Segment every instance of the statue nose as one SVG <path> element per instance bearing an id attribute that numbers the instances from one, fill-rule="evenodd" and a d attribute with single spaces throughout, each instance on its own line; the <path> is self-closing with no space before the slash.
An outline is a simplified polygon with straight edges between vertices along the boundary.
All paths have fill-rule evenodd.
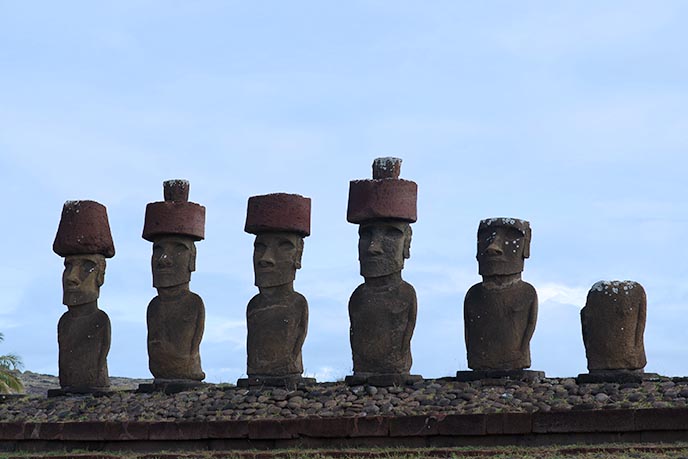
<path id="1" fill-rule="evenodd" d="M 489 255 L 494 256 L 502 255 L 503 251 L 499 244 L 496 243 L 496 241 L 490 244 L 486 249 L 486 253 Z"/>
<path id="2" fill-rule="evenodd" d="M 373 238 L 370 242 L 367 249 L 368 253 L 376 255 L 382 254 L 383 252 L 381 241 L 378 239 Z"/>
<path id="3" fill-rule="evenodd" d="M 271 267 L 275 265 L 275 261 L 273 252 L 269 249 L 266 249 L 263 253 L 258 260 L 258 265 L 263 268 L 267 267 Z"/>
<path id="4" fill-rule="evenodd" d="M 157 262 L 158 266 L 163 267 L 168 267 L 172 265 L 172 258 L 165 253 L 162 253 L 158 259 Z"/>
<path id="5" fill-rule="evenodd" d="M 274 260 L 266 258 L 261 258 L 258 263 L 259 266 L 264 268 L 267 267 L 271 267 L 275 265 L 275 264 Z"/>
<path id="6" fill-rule="evenodd" d="M 65 277 L 66 283 L 69 286 L 76 286 L 80 284 L 80 282 L 79 278 L 75 269 L 70 269 L 67 273 Z"/>

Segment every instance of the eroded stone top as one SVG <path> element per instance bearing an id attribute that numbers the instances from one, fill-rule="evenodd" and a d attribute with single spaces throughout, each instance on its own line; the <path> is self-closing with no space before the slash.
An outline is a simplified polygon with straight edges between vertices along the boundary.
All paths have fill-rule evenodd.
<path id="1" fill-rule="evenodd" d="M 480 221 L 479 230 L 486 227 L 497 226 L 510 226 L 515 228 L 522 232 L 525 235 L 530 227 L 530 223 L 528 221 L 520 219 L 507 217 L 495 217 L 484 219 Z"/>
<path id="2" fill-rule="evenodd" d="M 163 183 L 164 193 L 164 200 L 169 201 L 184 202 L 188 201 L 189 192 L 190 186 L 189 181 L 182 179 L 172 179 L 166 181 Z"/>
<path id="3" fill-rule="evenodd" d="M 386 178 L 398 179 L 400 175 L 400 171 L 402 160 L 401 158 L 391 157 L 381 157 L 374 160 L 372 167 L 372 173 L 373 179 L 388 179 Z"/>
<path id="4" fill-rule="evenodd" d="M 590 291 L 602 292 L 606 295 L 618 295 L 622 294 L 629 295 L 634 288 L 641 287 L 640 284 L 634 281 L 626 280 L 623 281 L 615 280 L 613 281 L 599 281 L 592 286 Z"/>

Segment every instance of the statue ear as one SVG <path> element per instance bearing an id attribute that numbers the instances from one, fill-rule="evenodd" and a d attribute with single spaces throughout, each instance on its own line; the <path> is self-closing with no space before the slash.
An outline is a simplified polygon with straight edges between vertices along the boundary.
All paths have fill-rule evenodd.
<path id="1" fill-rule="evenodd" d="M 530 227 L 529 226 L 526 230 L 526 234 L 523 241 L 524 246 L 523 251 L 523 258 L 525 259 L 529 258 L 530 254 L 530 247 L 531 241 L 532 231 Z"/>
<path id="2" fill-rule="evenodd" d="M 106 263 L 103 259 L 102 263 L 98 263 L 99 272 L 98 272 L 96 280 L 98 287 L 101 287 L 104 283 L 105 271 L 106 267 Z"/>
<path id="3" fill-rule="evenodd" d="M 407 225 L 405 230 L 404 241 L 403 254 L 403 258 L 406 259 L 410 258 L 410 248 L 412 236 L 412 230 L 410 226 L 411 225 Z"/>
<path id="4" fill-rule="evenodd" d="M 196 263 L 196 254 L 197 253 L 193 252 L 189 259 L 189 270 L 190 272 L 194 272 L 195 271 Z"/>
<path id="5" fill-rule="evenodd" d="M 294 257 L 294 266 L 297 270 L 301 268 L 301 263 L 304 245 L 304 242 L 302 237 L 297 243 L 297 248 L 296 253 Z"/>

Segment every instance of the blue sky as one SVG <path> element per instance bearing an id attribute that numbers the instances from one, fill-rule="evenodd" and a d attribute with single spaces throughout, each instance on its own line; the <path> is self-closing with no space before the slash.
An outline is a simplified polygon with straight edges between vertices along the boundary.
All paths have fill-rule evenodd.
<path id="1" fill-rule="evenodd" d="M 532 367 L 553 376 L 572 376 L 586 370 L 579 315 L 589 288 L 598 280 L 629 279 L 642 283 L 648 294 L 647 371 L 684 376 L 688 293 L 686 248 L 679 236 L 688 230 L 685 193 L 688 141 L 688 32 L 685 28 L 688 6 L 683 1 L 517 2 L 294 1 L 238 2 L 226 1 L 0 2 L 0 172 L 4 193 L 0 233 L 5 255 L 0 266 L 0 329 L 6 336 L 0 352 L 19 352 L 29 370 L 57 373 L 56 323 L 65 309 L 61 304 L 62 259 L 50 250 L 64 200 L 93 199 L 107 205 L 117 253 L 109 262 L 99 305 L 111 318 L 113 335 L 109 363 L 111 375 L 147 377 L 145 309 L 152 296 L 149 243 L 141 238 L 145 204 L 162 199 L 162 181 L 175 177 L 191 180 L 191 200 L 207 207 L 206 240 L 198 244 L 198 260 L 191 287 L 205 299 L 207 320 L 201 355 L 209 382 L 233 382 L 245 373 L 245 306 L 255 292 L 251 260 L 253 237 L 243 232 L 247 197 L 272 192 L 300 193 L 313 199 L 312 229 L 295 286 L 310 302 L 310 326 L 303 353 L 305 372 L 322 380 L 340 379 L 351 372 L 347 299 L 358 283 L 357 228 L 345 221 L 349 180 L 370 177 L 372 159 L 381 156 L 403 157 L 402 177 L 419 183 L 418 217 L 404 277 L 418 292 L 419 311 L 413 342 L 414 373 L 437 378 L 466 368 L 462 313 L 464 292 L 479 279 L 475 257 L 475 238 L 479 219 L 504 215 L 530 220 L 534 232 L 531 253 L 523 276 L 540 294 L 540 313 L 532 347 Z"/>

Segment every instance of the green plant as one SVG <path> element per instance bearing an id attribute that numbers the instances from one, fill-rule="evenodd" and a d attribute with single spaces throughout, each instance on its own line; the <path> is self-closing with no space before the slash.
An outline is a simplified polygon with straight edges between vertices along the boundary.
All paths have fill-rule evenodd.
<path id="1" fill-rule="evenodd" d="M 4 393 L 21 392 L 23 389 L 23 384 L 13 371 L 22 367 L 21 359 L 15 354 L 7 354 L 5 355 L 0 355 L 0 393 Z M 0 342 L 4 341 L 4 335 L 0 332 Z"/>

